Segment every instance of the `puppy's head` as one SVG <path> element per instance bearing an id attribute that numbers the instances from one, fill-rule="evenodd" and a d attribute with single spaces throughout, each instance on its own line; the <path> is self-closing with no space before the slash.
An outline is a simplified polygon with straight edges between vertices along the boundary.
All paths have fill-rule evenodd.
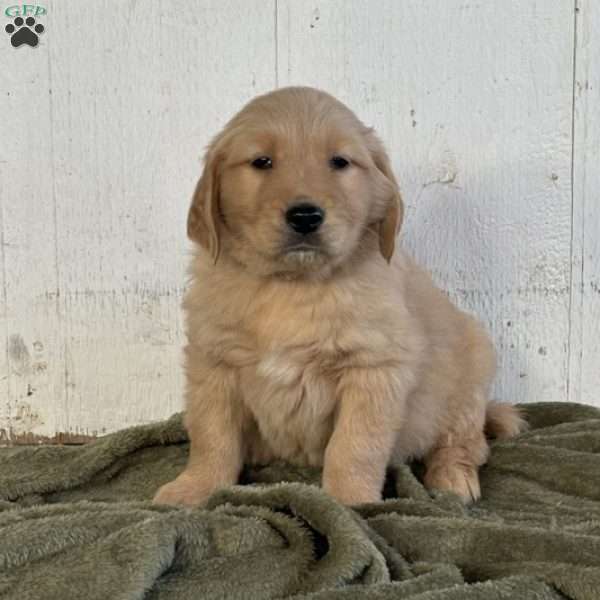
<path id="1" fill-rule="evenodd" d="M 389 262 L 394 250 L 395 238 L 402 220 L 403 209 L 399 191 L 386 154 L 380 141 L 347 107 L 326 93 L 310 88 L 285 88 L 254 99 L 241 110 L 212 142 L 206 154 L 204 170 L 196 188 L 188 216 L 188 235 L 208 252 L 214 260 L 226 256 L 254 272 L 270 275 L 282 274 L 329 273 L 357 253 L 376 249 Z"/>

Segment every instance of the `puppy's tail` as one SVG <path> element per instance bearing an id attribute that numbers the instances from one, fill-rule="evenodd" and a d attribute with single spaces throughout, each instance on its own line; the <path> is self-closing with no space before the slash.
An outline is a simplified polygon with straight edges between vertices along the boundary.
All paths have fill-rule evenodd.
<path id="1" fill-rule="evenodd" d="M 515 436 L 528 429 L 528 425 L 521 412 L 518 408 L 512 405 L 494 402 L 492 402 L 487 405 L 486 414 L 485 432 L 487 436 L 498 439 L 506 439 Z"/>

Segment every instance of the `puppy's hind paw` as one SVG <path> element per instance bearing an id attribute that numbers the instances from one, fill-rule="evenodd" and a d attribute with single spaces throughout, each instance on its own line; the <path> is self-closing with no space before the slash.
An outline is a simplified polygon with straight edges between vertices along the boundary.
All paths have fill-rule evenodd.
<path id="1" fill-rule="evenodd" d="M 433 489 L 452 492 L 459 496 L 466 505 L 479 499 L 481 495 L 480 486 L 477 467 L 471 465 L 453 464 L 447 464 L 445 465 L 436 465 L 429 468 L 426 473 L 424 480 L 425 486 L 429 489 Z"/>

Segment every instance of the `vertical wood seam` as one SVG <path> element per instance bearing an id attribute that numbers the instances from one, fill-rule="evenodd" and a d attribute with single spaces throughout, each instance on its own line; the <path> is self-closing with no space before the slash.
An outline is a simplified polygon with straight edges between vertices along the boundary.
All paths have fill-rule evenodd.
<path id="1" fill-rule="evenodd" d="M 574 394 L 581 394 L 582 362 L 582 325 L 577 320 L 575 328 L 574 324 L 576 319 L 575 312 L 577 308 L 581 311 L 583 304 L 583 293 L 581 289 L 583 282 L 585 256 L 583 250 L 583 238 L 580 242 L 581 246 L 580 251 L 575 248 L 575 227 L 582 226 L 581 236 L 584 236 L 583 225 L 576 217 L 580 213 L 576 211 L 575 200 L 576 121 L 577 64 L 578 23 L 579 0 L 574 0 L 573 35 L 572 103 L 571 128 L 571 163 L 570 167 L 571 181 L 571 225 L 570 248 L 570 288 L 568 326 L 567 377 L 566 386 L 567 396 L 566 400 L 570 402 L 581 401 L 581 398 L 573 398 Z M 577 265 L 581 271 L 579 280 L 574 279 L 575 269 Z M 578 343 L 574 341 L 575 336 L 579 337 Z M 579 352 L 579 356 L 573 356 L 574 352 Z"/>
<path id="2" fill-rule="evenodd" d="M 573 40 L 572 63 L 572 78 L 571 119 L 571 150 L 570 173 L 571 219 L 570 243 L 569 284 L 570 289 L 568 311 L 568 327 L 567 370 L 566 391 L 567 401 L 569 400 L 572 392 L 571 383 L 573 322 L 572 322 L 574 298 L 574 282 L 573 278 L 574 266 L 574 231 L 575 227 L 574 208 L 574 164 L 575 142 L 575 97 L 576 75 L 577 45 L 577 0 L 573 0 Z"/>
<path id="3" fill-rule="evenodd" d="M 47 45 L 48 75 L 49 97 L 48 109 L 49 107 L 49 117 L 50 137 L 49 141 L 50 149 L 50 162 L 52 189 L 52 201 L 54 237 L 54 265 L 55 287 L 55 308 L 58 330 L 58 338 L 61 350 L 61 359 L 63 363 L 64 389 L 63 392 L 65 426 L 70 422 L 68 418 L 69 410 L 69 394 L 67 382 L 67 373 L 66 350 L 67 339 L 62 328 L 62 322 L 60 304 L 61 300 L 60 285 L 59 241 L 58 215 L 56 181 L 55 138 L 55 116 L 52 71 L 51 50 L 51 44 L 48 40 Z"/>
<path id="4" fill-rule="evenodd" d="M 6 365 L 6 376 L 7 396 L 6 400 L 7 422 L 7 427 L 6 434 L 10 442 L 11 432 L 11 416 L 12 412 L 11 401 L 11 384 L 9 354 L 8 300 L 6 260 L 5 251 L 5 235 L 4 228 L 5 224 L 4 213 L 4 204 L 0 202 L 0 255 L 2 274 L 3 287 L 2 292 L 2 299 L 4 304 L 5 338 L 5 345 L 4 349 Z"/>
<path id="5" fill-rule="evenodd" d="M 279 52 L 279 48 L 278 46 L 279 42 L 278 35 L 279 37 L 278 22 L 278 0 L 274 0 L 274 49 L 275 55 L 274 59 L 275 69 L 275 88 L 279 88 L 279 62 L 278 58 Z"/>

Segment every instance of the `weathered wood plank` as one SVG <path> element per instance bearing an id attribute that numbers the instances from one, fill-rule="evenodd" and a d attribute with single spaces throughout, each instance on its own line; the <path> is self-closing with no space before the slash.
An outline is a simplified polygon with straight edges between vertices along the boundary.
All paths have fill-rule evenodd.
<path id="1" fill-rule="evenodd" d="M 576 18 L 575 80 L 574 95 L 573 200 L 573 276 L 571 314 L 571 352 L 569 386 L 569 400 L 600 405 L 600 279 L 600 64 L 600 4 L 591 0 L 578 0 L 578 10 Z"/>
<path id="2" fill-rule="evenodd" d="M 3 286 L 0 331 L 2 350 L 6 363 L 3 367 L 7 388 L 2 397 L 3 410 L 0 419 L 0 438 L 4 439 L 39 429 L 53 432 L 62 430 L 66 408 L 64 344 L 61 334 L 62 318 L 57 298 L 59 269 L 56 259 L 56 192 L 52 166 L 53 161 L 55 125 L 53 121 L 53 66 L 49 60 L 49 46 L 44 36 L 36 49 L 25 45 L 15 49 L 4 36 L 0 48 L 0 61 L 4 66 L 0 71 L 0 128 L 0 199 L 2 216 Z"/>

